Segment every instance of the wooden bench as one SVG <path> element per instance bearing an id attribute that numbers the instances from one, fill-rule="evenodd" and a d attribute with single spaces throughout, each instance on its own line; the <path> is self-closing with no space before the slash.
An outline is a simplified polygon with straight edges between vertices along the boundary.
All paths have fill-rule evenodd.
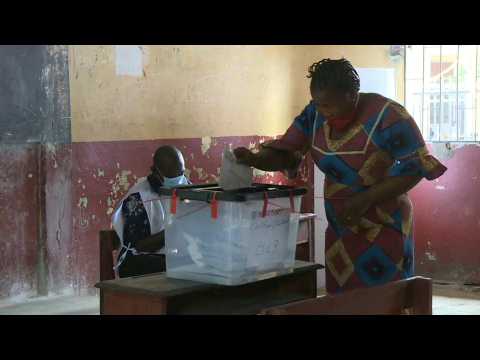
<path id="1" fill-rule="evenodd" d="M 424 277 L 413 277 L 406 279 L 389 283 L 385 285 L 349 291 L 338 295 L 327 295 L 283 305 L 267 308 L 261 311 L 260 314 L 265 315 L 399 315 L 403 314 L 420 315 L 432 315 L 432 280 Z"/>

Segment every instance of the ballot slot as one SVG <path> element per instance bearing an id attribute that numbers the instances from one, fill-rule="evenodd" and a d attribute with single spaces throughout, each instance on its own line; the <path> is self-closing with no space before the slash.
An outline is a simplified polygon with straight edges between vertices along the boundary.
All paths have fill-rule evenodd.
<path id="1" fill-rule="evenodd" d="M 177 203 L 176 214 L 169 214 L 169 222 L 166 228 L 166 251 L 167 277 L 224 285 L 240 285 L 292 271 L 295 259 L 296 239 L 301 198 L 306 193 L 306 189 L 278 185 L 254 184 L 251 188 L 223 191 L 216 183 L 183 187 L 176 189 L 177 196 L 184 200 Z M 212 218 L 211 204 L 214 192 L 218 203 L 217 218 Z M 167 199 L 170 190 L 165 189 Z M 265 198 L 269 199 L 265 208 Z"/>

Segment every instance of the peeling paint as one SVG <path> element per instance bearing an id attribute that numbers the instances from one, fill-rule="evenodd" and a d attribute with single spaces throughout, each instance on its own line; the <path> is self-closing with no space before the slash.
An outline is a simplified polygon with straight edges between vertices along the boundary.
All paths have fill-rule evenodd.
<path id="1" fill-rule="evenodd" d="M 128 191 L 129 187 L 130 189 L 130 184 L 128 180 L 128 175 L 132 174 L 132 172 L 130 171 L 122 170 L 121 175 L 120 173 L 119 183 L 123 188 L 124 191 Z"/>
<path id="2" fill-rule="evenodd" d="M 256 177 L 274 177 L 275 175 L 275 173 L 273 172 L 269 172 L 254 168 L 253 171 L 253 176 Z"/>
<path id="3" fill-rule="evenodd" d="M 201 142 L 201 150 L 203 155 L 207 154 L 206 153 L 210 148 L 212 144 L 212 138 L 207 136 L 208 137 L 202 137 Z"/>
<path id="4" fill-rule="evenodd" d="M 100 169 L 97 169 L 97 176 L 100 177 L 104 177 L 104 170 Z"/>
<path id="5" fill-rule="evenodd" d="M 429 241 L 428 240 L 426 245 L 427 247 L 427 251 L 426 249 L 425 254 L 428 260 L 432 261 L 436 261 L 437 259 L 435 254 L 432 248 L 431 242 Z"/>
<path id="6" fill-rule="evenodd" d="M 193 171 L 197 172 L 199 180 L 202 181 L 207 179 L 208 178 L 208 174 L 206 172 L 205 173 L 203 168 L 198 168 L 194 167 L 193 170 Z"/>
<path id="7" fill-rule="evenodd" d="M 464 210 L 464 215 L 467 217 L 472 215 L 473 213 L 473 212 L 472 208 L 468 207 L 465 207 Z"/>
<path id="8" fill-rule="evenodd" d="M 55 145 L 49 142 L 46 142 L 45 145 L 46 152 L 50 155 L 53 161 L 53 167 L 54 169 L 58 168 L 58 165 L 56 157 L 56 149 Z"/>
<path id="9" fill-rule="evenodd" d="M 132 174 L 132 171 L 128 170 L 123 170 L 119 173 L 115 174 L 115 180 L 109 182 L 109 184 L 112 184 L 112 190 L 111 194 L 116 198 L 121 191 L 126 192 L 130 188 L 131 184 L 129 181 L 128 176 Z"/>
<path id="10" fill-rule="evenodd" d="M 81 197 L 79 200 L 78 204 L 76 205 L 80 208 L 87 208 L 88 204 L 88 198 L 86 197 Z"/>

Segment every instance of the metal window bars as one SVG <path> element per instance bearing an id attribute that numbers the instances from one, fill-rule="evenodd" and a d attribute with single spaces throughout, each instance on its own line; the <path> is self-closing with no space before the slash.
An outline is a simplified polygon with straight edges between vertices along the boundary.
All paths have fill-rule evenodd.
<path id="1" fill-rule="evenodd" d="M 479 45 L 475 45 L 475 60 L 468 55 L 464 56 L 461 51 L 461 45 L 456 45 L 456 54 L 446 55 L 444 49 L 445 45 L 438 46 L 438 62 L 430 60 L 428 64 L 431 69 L 426 69 L 426 51 L 427 45 L 405 45 L 405 60 L 404 64 L 405 76 L 405 95 L 406 107 L 409 112 L 420 116 L 414 116 L 425 139 L 430 142 L 479 142 L 480 138 L 477 133 L 477 124 L 480 120 L 478 110 L 479 87 L 480 83 Z M 411 81 L 420 79 L 408 79 L 409 70 L 421 74 L 421 88 L 410 86 Z M 416 53 L 407 51 L 407 48 L 418 47 Z M 453 71 L 455 77 L 453 81 L 446 75 Z M 415 56 L 414 61 L 407 61 L 408 56 Z M 465 89 L 464 83 L 475 84 Z M 438 77 L 438 82 L 431 82 L 434 77 Z M 461 60 L 466 59 L 465 65 L 461 66 Z M 463 87 L 459 85 L 461 73 Z M 449 63 L 443 60 L 450 58 Z M 410 103 L 406 99 L 413 99 Z M 433 71 L 438 72 L 432 76 Z"/>

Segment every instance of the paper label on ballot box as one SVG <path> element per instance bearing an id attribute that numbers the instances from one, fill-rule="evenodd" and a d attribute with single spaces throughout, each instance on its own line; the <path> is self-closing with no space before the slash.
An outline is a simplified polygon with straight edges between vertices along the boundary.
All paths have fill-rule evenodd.
<path id="1" fill-rule="evenodd" d="M 278 264 L 283 261 L 288 250 L 287 234 L 289 233 L 290 213 L 289 209 L 278 209 L 268 212 L 266 217 L 262 217 L 262 212 L 252 212 L 251 228 L 255 235 L 249 239 L 245 239 L 249 243 L 247 259 L 247 267 L 252 268 L 257 268 L 257 270 L 270 269 L 274 264 Z"/>

